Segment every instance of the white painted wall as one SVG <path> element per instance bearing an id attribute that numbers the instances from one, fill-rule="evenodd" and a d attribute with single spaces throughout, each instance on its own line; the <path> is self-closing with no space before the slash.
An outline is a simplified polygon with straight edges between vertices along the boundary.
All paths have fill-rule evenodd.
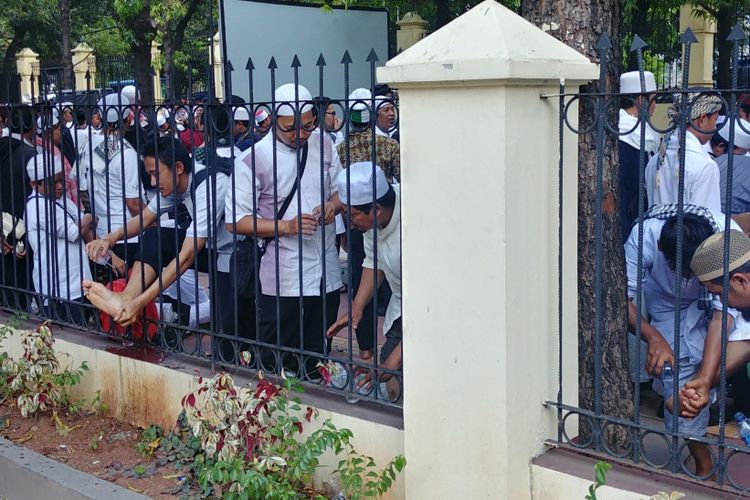
<path id="1" fill-rule="evenodd" d="M 558 164 L 559 158 L 558 99 L 541 99 L 542 94 L 556 94 L 562 77 L 574 86 L 597 76 L 596 67 L 585 58 L 493 1 L 486 1 L 378 69 L 378 80 L 399 88 L 402 179 L 404 366 L 405 401 L 404 412 L 407 498 L 421 499 L 486 498 L 531 498 L 530 459 L 544 450 L 544 439 L 556 436 L 556 410 L 542 407 L 542 401 L 556 399 L 558 366 Z M 564 318 L 567 331 L 576 331 L 577 148 L 572 133 L 565 145 L 565 247 Z M 563 349 L 566 378 L 577 380 L 577 348 L 575 335 L 569 335 Z M 575 388 L 563 398 L 576 404 Z"/>

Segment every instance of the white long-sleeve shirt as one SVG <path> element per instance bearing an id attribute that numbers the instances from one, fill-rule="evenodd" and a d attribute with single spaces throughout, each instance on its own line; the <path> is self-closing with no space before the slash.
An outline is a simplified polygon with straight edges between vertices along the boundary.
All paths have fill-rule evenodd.
<path id="1" fill-rule="evenodd" d="M 706 152 L 697 137 L 688 130 L 685 142 L 684 190 L 683 203 L 701 206 L 715 212 L 721 212 L 720 179 L 720 172 L 717 164 Z M 678 137 L 676 133 L 671 136 L 662 165 L 657 171 L 658 155 L 651 158 L 646 169 L 646 184 L 648 200 L 650 205 L 657 205 L 671 203 L 678 203 L 679 157 L 679 142 Z"/>
<path id="2" fill-rule="evenodd" d="M 50 200 L 34 191 L 28 198 L 25 217 L 27 233 L 27 240 L 33 252 L 34 267 L 32 275 L 36 291 L 45 296 L 44 301 L 46 305 L 49 296 L 70 300 L 77 300 L 82 296 L 81 285 L 82 279 L 91 279 L 89 264 L 79 229 L 80 215 L 76 206 L 71 199 Z"/>
<path id="3" fill-rule="evenodd" d="M 392 217 L 387 226 L 377 231 L 377 269 L 383 271 L 392 291 L 392 296 L 388 304 L 385 316 L 383 331 L 388 332 L 394 321 L 401 316 L 401 298 L 402 294 L 401 279 L 401 232 L 400 209 L 400 188 L 398 184 L 391 185 L 396 193 L 396 199 Z M 374 248 L 374 232 L 372 229 L 364 233 L 363 240 L 366 257 L 362 265 L 365 268 L 375 269 Z"/>
<path id="4" fill-rule="evenodd" d="M 642 273 L 640 279 L 648 313 L 651 317 L 651 324 L 674 349 L 675 303 L 674 287 L 675 283 L 675 273 L 670 268 L 666 258 L 658 247 L 661 231 L 666 221 L 661 219 L 646 219 L 643 224 Z M 698 365 L 702 362 L 706 332 L 705 313 L 696 307 L 700 292 L 700 282 L 695 278 L 681 280 L 682 292 L 680 330 L 678 337 L 682 340 L 681 357 L 689 356 L 693 364 Z M 630 299 L 635 300 L 639 280 L 637 270 L 638 244 L 638 227 L 635 225 L 625 245 L 625 255 L 627 275 L 627 292 Z M 729 341 L 750 339 L 750 325 L 737 321 L 729 333 Z M 712 210 L 711 215 L 719 228 L 724 229 L 724 214 Z M 717 296 L 712 303 L 714 310 L 722 310 L 722 302 Z M 736 319 L 740 316 L 737 310 L 729 309 L 729 313 Z M 740 229 L 733 221 L 730 226 L 734 229 Z"/>

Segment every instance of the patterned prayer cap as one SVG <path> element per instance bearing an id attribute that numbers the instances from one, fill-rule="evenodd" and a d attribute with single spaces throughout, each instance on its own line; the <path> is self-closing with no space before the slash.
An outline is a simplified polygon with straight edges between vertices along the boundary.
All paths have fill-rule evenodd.
<path id="1" fill-rule="evenodd" d="M 691 270 L 701 282 L 711 281 L 722 276 L 724 272 L 724 232 L 720 232 L 709 237 L 698 247 L 691 261 Z M 750 238 L 742 231 L 731 229 L 729 233 L 729 259 L 727 272 L 731 272 L 739 268 L 750 260 Z"/>
<path id="2" fill-rule="evenodd" d="M 687 98 L 688 112 L 691 120 L 697 119 L 701 116 L 711 114 L 720 110 L 723 105 L 722 99 L 715 93 L 709 90 L 701 90 L 685 94 L 673 94 L 673 104 L 668 108 L 667 113 L 672 125 L 678 123 L 682 99 Z"/>

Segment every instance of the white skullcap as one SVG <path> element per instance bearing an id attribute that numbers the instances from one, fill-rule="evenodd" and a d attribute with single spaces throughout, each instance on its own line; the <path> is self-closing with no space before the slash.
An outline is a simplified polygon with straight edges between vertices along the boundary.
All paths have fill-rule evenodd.
<path id="1" fill-rule="evenodd" d="M 121 115 L 123 120 L 132 115 L 132 110 L 129 109 L 130 101 L 124 95 L 113 93 L 101 98 L 98 104 L 99 108 L 107 112 L 105 117 L 103 113 L 103 116 L 108 123 L 117 123 Z"/>
<path id="2" fill-rule="evenodd" d="M 371 203 L 375 200 L 379 199 L 387 193 L 389 188 L 389 184 L 382 169 L 376 165 L 374 167 L 376 190 L 374 198 L 373 195 L 373 166 L 372 162 L 358 162 L 350 165 L 348 169 L 341 171 L 337 177 L 338 191 L 340 199 L 343 204 L 360 205 Z M 350 189 L 347 189 L 347 172 L 349 172 L 349 185 Z"/>
<path id="3" fill-rule="evenodd" d="M 59 122 L 59 113 L 58 108 L 52 107 L 50 113 L 43 112 L 41 116 L 37 120 L 37 130 L 40 135 L 43 132 L 51 129 L 57 126 Z"/>
<path id="4" fill-rule="evenodd" d="M 233 111 L 234 114 L 233 121 L 250 121 L 250 115 L 247 108 L 244 105 L 236 107 Z"/>
<path id="5" fill-rule="evenodd" d="M 267 119 L 269 115 L 269 113 L 267 109 L 263 107 L 259 108 L 255 111 L 255 119 L 256 125 L 260 125 L 263 121 Z"/>
<path id="6" fill-rule="evenodd" d="M 300 111 L 300 115 L 313 110 L 312 102 L 312 97 L 308 89 L 301 85 L 296 86 L 297 92 L 295 97 L 295 85 L 292 83 L 282 85 L 275 90 L 274 94 L 274 98 L 277 104 L 276 112 L 278 116 L 294 116 L 297 104 L 296 101 L 299 101 Z"/>
<path id="7" fill-rule="evenodd" d="M 168 120 L 170 115 L 169 110 L 165 108 L 162 108 L 158 110 L 157 115 L 157 127 L 160 127 L 167 123 Z"/>
<path id="8" fill-rule="evenodd" d="M 369 107 L 372 96 L 370 90 L 365 88 L 357 88 L 350 93 L 349 98 L 349 106 L 351 118 L 353 123 L 361 124 L 368 123 L 370 119 L 370 114 Z"/>
<path id="9" fill-rule="evenodd" d="M 123 98 L 127 98 L 129 103 L 136 103 L 136 87 L 132 85 L 128 85 L 123 87 L 120 93 L 123 97 Z"/>
<path id="10" fill-rule="evenodd" d="M 349 96 L 349 108 L 356 110 L 363 110 L 368 108 L 372 97 L 370 90 L 365 88 L 357 88 L 352 91 Z M 362 102 L 355 102 L 357 101 L 364 101 Z"/>
<path id="11" fill-rule="evenodd" d="M 742 119 L 736 119 L 734 131 L 734 146 L 745 149 L 750 149 L 750 126 L 750 122 Z M 718 131 L 721 137 L 729 143 L 730 127 L 730 123 L 727 123 L 721 127 Z"/>
<path id="12" fill-rule="evenodd" d="M 40 153 L 29 160 L 26 166 L 27 175 L 31 181 L 37 182 L 44 179 L 55 176 L 63 170 L 62 162 L 59 158 L 53 155 L 50 156 L 48 153 Z M 49 164 L 51 160 L 52 165 Z"/>
<path id="13" fill-rule="evenodd" d="M 631 71 L 622 74 L 620 77 L 620 93 L 625 94 L 637 94 L 642 93 L 640 81 L 640 76 L 638 71 Z M 648 71 L 644 71 L 645 93 L 656 92 L 656 86 L 654 74 Z"/>

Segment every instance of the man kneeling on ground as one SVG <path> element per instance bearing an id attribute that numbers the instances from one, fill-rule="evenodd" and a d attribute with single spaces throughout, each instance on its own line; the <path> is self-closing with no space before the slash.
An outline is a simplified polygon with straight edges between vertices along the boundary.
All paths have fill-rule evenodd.
<path id="1" fill-rule="evenodd" d="M 132 217 L 126 225 L 87 245 L 87 253 L 94 262 L 106 255 L 117 241 L 142 233 L 139 250 L 134 257 L 131 274 L 125 290 L 121 293 L 112 292 L 100 283 L 84 280 L 83 287 L 87 298 L 97 307 L 125 327 L 139 319 L 142 309 L 178 279 L 179 275 L 196 264 L 199 271 L 208 272 L 209 253 L 207 247 L 216 249 L 218 255 L 216 264 L 218 284 L 213 288 L 227 297 L 218 297 L 220 302 L 233 303 L 229 268 L 232 240 L 223 223 L 224 201 L 229 184 L 229 176 L 219 171 L 212 175 L 205 175 L 205 166 L 194 162 L 183 145 L 175 138 L 165 137 L 146 147 L 143 154 L 145 167 L 154 185 L 158 185 L 160 195 L 153 198 L 140 217 Z M 158 227 L 157 222 L 159 215 L 174 208 L 181 203 L 187 208 L 192 220 L 188 229 L 176 227 Z M 215 191 L 218 203 L 212 202 L 211 197 Z M 210 183 L 216 182 L 215 189 Z"/>
<path id="2" fill-rule="evenodd" d="M 383 330 L 387 339 L 381 350 L 380 381 L 393 381 L 388 389 L 389 393 L 397 393 L 399 389 L 393 373 L 402 369 L 401 276 L 400 195 L 399 184 L 389 184 L 382 169 L 371 162 L 353 163 L 347 171 L 342 171 L 337 177 L 339 197 L 344 207 L 344 213 L 349 214 L 347 205 L 351 205 L 350 222 L 352 226 L 363 232 L 365 259 L 362 264 L 363 272 L 357 293 L 352 304 L 351 327 L 356 331 L 363 316 L 363 312 L 385 277 L 390 284 L 393 293 L 386 312 Z M 330 338 L 349 324 L 349 314 L 344 314 L 327 331 Z M 358 383 L 359 387 L 369 383 L 370 375 L 365 373 L 365 378 Z M 377 397 L 390 397 L 384 393 Z M 375 248 L 377 248 L 377 262 L 375 258 Z M 377 225 L 377 236 L 374 230 Z M 373 190 L 373 174 L 375 186 Z"/>

